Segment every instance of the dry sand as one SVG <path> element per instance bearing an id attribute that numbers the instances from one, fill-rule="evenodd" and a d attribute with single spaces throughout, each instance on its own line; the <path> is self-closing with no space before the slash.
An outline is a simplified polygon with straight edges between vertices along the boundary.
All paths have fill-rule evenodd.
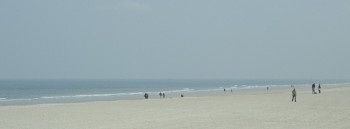
<path id="1" fill-rule="evenodd" d="M 255 129 L 260 129 L 264 128 L 269 129 L 277 128 L 300 129 L 318 129 L 322 128 L 327 129 L 350 129 L 350 86 L 342 85 L 335 86 L 323 86 L 321 94 L 311 94 L 311 86 L 303 87 L 296 87 L 297 93 L 297 103 L 291 102 L 291 88 L 272 88 L 267 94 L 266 90 L 248 90 L 229 92 L 217 92 L 208 94 L 204 94 L 173 98 L 142 100 L 125 100 L 98 102 L 58 104 L 25 105 L 9 106 L 0 106 L 0 128 L 3 129 L 217 129 L 240 128 Z"/>

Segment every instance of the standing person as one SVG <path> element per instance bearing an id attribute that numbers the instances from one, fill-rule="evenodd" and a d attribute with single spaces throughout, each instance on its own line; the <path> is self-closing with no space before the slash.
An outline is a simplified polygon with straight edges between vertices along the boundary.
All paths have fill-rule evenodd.
<path id="1" fill-rule="evenodd" d="M 312 86 L 312 94 L 315 94 L 315 83 L 313 83 Z"/>
<path id="2" fill-rule="evenodd" d="M 148 99 L 148 94 L 146 92 L 144 95 L 145 99 Z"/>
<path id="3" fill-rule="evenodd" d="M 159 94 L 161 100 L 162 95 L 161 91 Z"/>
<path id="4" fill-rule="evenodd" d="M 269 89 L 269 87 L 267 87 L 267 92 Z"/>
<path id="5" fill-rule="evenodd" d="M 292 103 L 294 99 L 296 103 L 296 92 L 295 87 L 292 92 Z"/>
<path id="6" fill-rule="evenodd" d="M 161 94 L 163 95 L 163 98 L 165 98 L 165 93 Z"/>
<path id="7" fill-rule="evenodd" d="M 321 87 L 319 83 L 318 87 L 319 95 L 321 92 Z"/>
<path id="8" fill-rule="evenodd" d="M 225 87 L 224 89 L 224 93 L 226 91 Z"/>
<path id="9" fill-rule="evenodd" d="M 232 88 L 231 91 L 232 93 Z"/>

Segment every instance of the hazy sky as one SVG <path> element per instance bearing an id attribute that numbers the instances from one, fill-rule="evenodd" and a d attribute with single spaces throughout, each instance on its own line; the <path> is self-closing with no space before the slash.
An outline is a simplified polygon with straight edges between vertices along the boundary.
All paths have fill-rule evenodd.
<path id="1" fill-rule="evenodd" d="M 62 78 L 66 79 L 73 78 L 162 78 L 175 79 L 196 78 L 279 79 L 283 78 L 298 79 L 350 79 L 350 1 L 346 0 L 231 0 L 224 1 L 204 0 L 176 0 L 172 1 L 164 0 L 144 0 L 140 1 L 132 0 L 89 1 L 84 0 L 0 0 L 0 78 Z"/>

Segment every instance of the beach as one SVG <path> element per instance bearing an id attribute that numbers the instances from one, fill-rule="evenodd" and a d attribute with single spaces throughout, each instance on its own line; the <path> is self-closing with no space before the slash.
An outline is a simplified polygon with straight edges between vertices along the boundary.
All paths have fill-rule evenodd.
<path id="1" fill-rule="evenodd" d="M 107 101 L 72 103 L 39 104 L 31 105 L 18 105 L 0 106 L 0 128 L 3 129 L 159 129 L 222 129 L 233 128 L 260 129 L 264 128 L 269 129 L 277 128 L 292 129 L 298 128 L 301 129 L 343 129 L 350 128 L 350 103 L 350 85 L 323 85 L 321 94 L 311 94 L 311 85 L 309 86 L 296 86 L 297 97 L 297 102 L 292 102 L 292 87 L 280 87 L 272 88 L 268 91 L 265 89 L 256 89 L 242 90 L 230 92 L 216 91 L 206 93 L 185 95 L 185 97 L 175 96 L 168 96 L 164 99 L 159 99 L 159 96 L 153 96 L 147 100 L 142 99 Z"/>

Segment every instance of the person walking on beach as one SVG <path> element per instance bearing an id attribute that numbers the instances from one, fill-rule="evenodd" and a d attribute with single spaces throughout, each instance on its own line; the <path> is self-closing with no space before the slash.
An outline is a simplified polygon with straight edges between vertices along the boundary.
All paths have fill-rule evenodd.
<path id="1" fill-rule="evenodd" d="M 312 86 L 312 94 L 315 94 L 315 83 L 313 83 Z"/>
<path id="2" fill-rule="evenodd" d="M 319 95 L 321 92 L 321 87 L 319 83 L 318 87 Z"/>
<path id="3" fill-rule="evenodd" d="M 161 91 L 159 94 L 161 100 L 162 95 Z"/>
<path id="4" fill-rule="evenodd" d="M 145 99 L 148 99 L 148 94 L 146 92 L 144 95 Z"/>
<path id="5" fill-rule="evenodd" d="M 294 99 L 296 103 L 296 92 L 295 87 L 292 92 L 292 103 Z"/>
<path id="6" fill-rule="evenodd" d="M 162 94 L 163 98 L 165 98 L 165 93 Z"/>

